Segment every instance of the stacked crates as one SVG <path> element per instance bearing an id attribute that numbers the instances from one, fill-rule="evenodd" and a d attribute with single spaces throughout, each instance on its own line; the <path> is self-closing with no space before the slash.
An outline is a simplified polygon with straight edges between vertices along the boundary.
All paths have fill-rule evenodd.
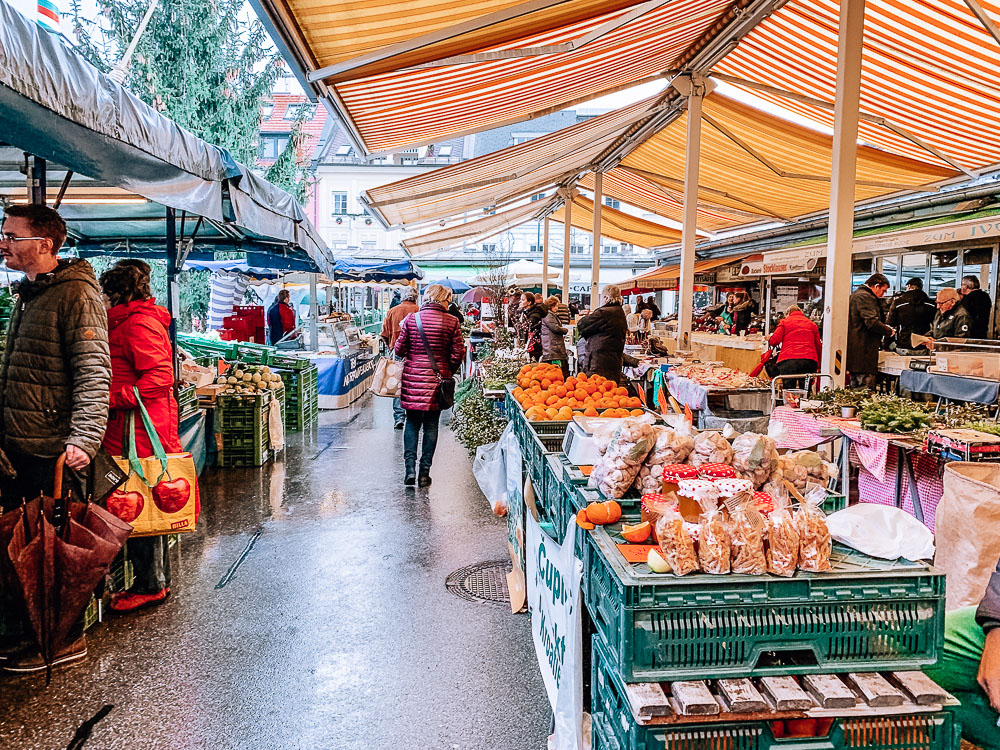
<path id="1" fill-rule="evenodd" d="M 222 394 L 217 398 L 215 433 L 218 450 L 218 462 L 219 466 L 236 467 L 261 466 L 270 458 L 270 440 L 268 422 L 268 410 L 274 395 L 269 390 L 254 395 Z"/>
<path id="2" fill-rule="evenodd" d="M 284 416 L 284 427 L 290 431 L 300 431 L 308 429 L 318 422 L 318 368 L 307 360 L 296 360 L 306 363 L 303 369 L 286 369 L 275 367 L 274 371 L 280 375 L 284 384 L 285 401 Z"/>

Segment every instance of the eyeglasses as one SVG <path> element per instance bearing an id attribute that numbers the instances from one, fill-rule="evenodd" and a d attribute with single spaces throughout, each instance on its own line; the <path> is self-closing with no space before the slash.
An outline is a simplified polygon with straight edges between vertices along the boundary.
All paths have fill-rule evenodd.
<path id="1" fill-rule="evenodd" d="M 33 240 L 44 240 L 49 238 L 43 237 L 19 237 L 10 233 L 0 233 L 0 243 L 10 243 Z"/>

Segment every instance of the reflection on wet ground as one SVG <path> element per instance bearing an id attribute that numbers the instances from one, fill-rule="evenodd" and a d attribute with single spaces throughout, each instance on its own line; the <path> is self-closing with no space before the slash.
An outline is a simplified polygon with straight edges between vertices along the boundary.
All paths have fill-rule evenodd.
<path id="1" fill-rule="evenodd" d="M 550 716 L 525 615 L 513 616 L 502 606 L 464 601 L 445 592 L 444 581 L 449 572 L 471 563 L 506 557 L 505 522 L 492 516 L 473 479 L 470 462 L 449 431 L 443 429 L 429 491 L 402 488 L 401 433 L 393 430 L 390 402 L 380 398 L 341 412 L 322 412 L 319 427 L 306 434 L 289 433 L 284 459 L 260 469 L 209 469 L 202 481 L 203 522 L 175 551 L 173 595 L 163 607 L 99 624 L 88 637 L 90 656 L 84 664 L 57 671 L 48 689 L 42 677 L 0 677 L 0 748 L 50 750 L 67 747 L 79 727 L 110 705 L 109 713 L 95 722 L 86 750 L 189 748 L 422 750 L 443 749 L 533 750 L 544 747 Z"/>

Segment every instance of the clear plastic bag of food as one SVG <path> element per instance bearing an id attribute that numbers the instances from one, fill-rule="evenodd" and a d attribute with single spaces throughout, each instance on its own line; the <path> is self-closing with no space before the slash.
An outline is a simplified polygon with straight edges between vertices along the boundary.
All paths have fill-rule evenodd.
<path id="1" fill-rule="evenodd" d="M 733 457 L 732 464 L 740 477 L 752 480 L 757 488 L 762 486 L 779 466 L 779 459 L 775 441 L 768 436 L 756 433 L 744 433 L 735 438 L 732 444 Z"/>
<path id="2" fill-rule="evenodd" d="M 643 462 L 655 443 L 656 436 L 652 428 L 652 415 L 623 419 L 617 428 L 604 453 L 595 465 L 588 482 L 590 487 L 599 489 L 608 498 L 622 498 L 633 484 Z"/>
<path id="3" fill-rule="evenodd" d="M 731 550 L 731 569 L 733 573 L 755 575 L 763 575 L 767 570 L 767 561 L 765 556 L 762 525 L 751 523 L 745 504 L 741 504 L 731 515 L 729 527 Z"/>
<path id="4" fill-rule="evenodd" d="M 793 454 L 787 454 L 779 457 L 779 468 L 784 479 L 792 483 L 798 490 L 804 490 L 809 480 L 809 472 L 807 467 L 797 462 Z"/>
<path id="5" fill-rule="evenodd" d="M 827 496 L 821 486 L 813 491 L 809 492 L 795 513 L 794 518 L 799 538 L 798 566 L 800 570 L 815 572 L 827 571 L 831 569 L 830 556 L 832 549 L 831 535 L 826 522 L 826 517 L 820 506 Z"/>
<path id="6" fill-rule="evenodd" d="M 657 518 L 655 528 L 658 542 L 663 558 L 670 566 L 675 575 L 682 576 L 698 570 L 699 566 L 693 540 L 685 528 L 685 522 L 679 512 L 668 509 Z"/>
<path id="7" fill-rule="evenodd" d="M 799 536 L 795 520 L 790 512 L 786 496 L 773 496 L 775 507 L 768 517 L 767 532 L 767 548 L 766 555 L 768 572 L 780 576 L 789 577 L 793 575 L 797 567 L 799 554 Z"/>
<path id="8" fill-rule="evenodd" d="M 828 484 L 832 466 L 834 474 L 837 467 L 825 461 L 816 451 L 803 450 L 788 453 L 780 457 L 779 464 L 786 479 L 794 484 L 797 489 L 804 490 L 808 482 L 813 481 L 824 485 Z"/>
<path id="9" fill-rule="evenodd" d="M 716 500 L 704 494 L 701 502 L 702 512 L 700 519 L 700 528 L 698 548 L 698 557 L 701 568 L 704 572 L 714 574 L 726 574 L 730 572 L 730 540 L 726 525 L 725 515 L 719 507 Z"/>
<path id="10" fill-rule="evenodd" d="M 664 426 L 654 426 L 655 438 L 655 444 L 642 465 L 637 476 L 635 486 L 642 493 L 656 492 L 660 490 L 663 480 L 663 470 L 664 466 L 683 463 L 694 448 L 694 440 L 691 436 Z"/>
<path id="11" fill-rule="evenodd" d="M 709 463 L 732 464 L 733 454 L 733 447 L 720 432 L 702 431 L 694 439 L 693 449 L 687 460 L 689 464 L 696 466 Z"/>

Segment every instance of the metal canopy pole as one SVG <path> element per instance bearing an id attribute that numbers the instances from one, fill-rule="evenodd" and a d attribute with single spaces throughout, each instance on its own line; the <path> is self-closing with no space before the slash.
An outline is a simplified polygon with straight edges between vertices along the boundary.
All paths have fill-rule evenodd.
<path id="1" fill-rule="evenodd" d="M 703 99 L 715 86 L 709 79 L 694 75 L 686 75 L 675 78 L 672 84 L 687 100 L 687 125 L 682 234 L 678 302 L 679 348 L 689 349 L 693 315 L 695 249 L 697 238 L 697 213 L 698 203 Z"/>
<path id="2" fill-rule="evenodd" d="M 592 246 L 591 291 L 591 300 L 590 309 L 595 310 L 599 305 L 599 294 L 600 286 L 599 282 L 600 272 L 601 230 L 603 191 L 603 173 L 599 171 L 594 171 L 594 186 Z"/>
<path id="3" fill-rule="evenodd" d="M 542 263 L 543 267 L 542 274 L 541 293 L 544 300 L 548 295 L 549 248 L 549 224 L 550 220 L 548 216 L 543 220 L 542 257 Z"/>
<path id="4" fill-rule="evenodd" d="M 562 285 L 562 303 L 568 305 L 569 299 L 570 251 L 571 247 L 572 213 L 573 191 L 568 189 L 564 202 L 564 237 L 563 260 Z"/>
<path id="5" fill-rule="evenodd" d="M 824 323 L 821 371 L 832 374 L 837 386 L 843 386 L 846 378 L 845 357 L 847 341 L 849 302 L 851 291 L 852 253 L 861 75 L 865 12 L 865 0 L 841 0 L 832 161 L 831 193 L 824 310 Z"/>
<path id="6" fill-rule="evenodd" d="M 177 353 L 177 344 L 176 340 L 177 328 L 176 317 L 179 312 L 179 288 L 176 281 L 177 271 L 177 257 L 178 247 L 176 231 L 176 212 L 174 208 L 166 207 L 165 241 L 166 247 L 167 304 L 170 320 L 169 334 L 173 353 L 173 360 L 175 381 L 180 380 L 180 362 Z"/>
<path id="7" fill-rule="evenodd" d="M 318 282 L 318 273 L 309 273 L 309 285 L 310 301 L 309 305 L 310 313 L 310 324 L 309 328 L 310 338 L 310 349 L 313 351 L 318 351 L 318 317 L 319 313 L 318 304 Z"/>
<path id="8" fill-rule="evenodd" d="M 32 204 L 41 205 L 46 205 L 46 192 L 47 188 L 46 167 L 46 160 L 35 155 L 32 160 L 29 178 L 28 177 L 29 189 L 29 197 Z"/>

